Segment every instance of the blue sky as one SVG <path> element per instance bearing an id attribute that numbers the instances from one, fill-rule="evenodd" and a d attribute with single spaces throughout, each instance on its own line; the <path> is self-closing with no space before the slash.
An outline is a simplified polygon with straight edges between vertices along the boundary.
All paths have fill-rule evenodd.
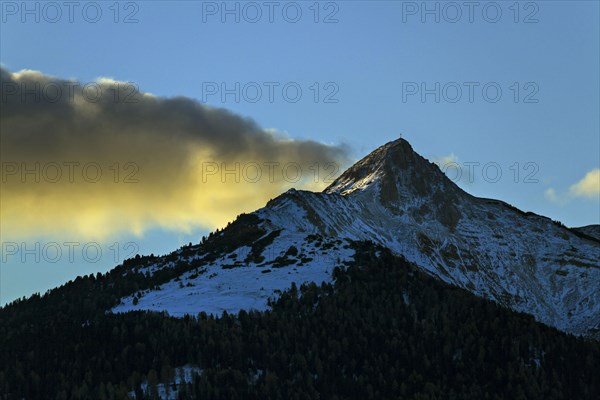
<path id="1" fill-rule="evenodd" d="M 69 23 L 66 8 L 57 23 L 48 22 L 56 15 L 52 9 L 39 9 L 39 23 L 35 14 L 22 15 L 21 2 L 1 2 L 0 63 L 12 73 L 27 68 L 60 78 L 91 82 L 102 76 L 137 84 L 140 90 L 159 96 L 184 96 L 252 118 L 262 127 L 275 129 L 297 139 L 312 139 L 329 144 L 348 144 L 355 160 L 401 134 L 426 158 L 456 162 L 466 174 L 465 162 L 479 163 L 472 183 L 461 180 L 458 184 L 474 195 L 502 199 L 522 209 L 545 215 L 571 226 L 600 223 L 600 202 L 597 195 L 577 196 L 570 188 L 600 166 L 600 55 L 600 10 L 598 1 L 481 2 L 474 8 L 471 23 L 464 2 L 426 2 L 429 9 L 440 9 L 439 23 L 433 14 L 422 15 L 423 2 L 359 1 L 312 2 L 275 2 L 273 22 L 269 22 L 268 8 L 261 3 L 227 2 L 227 7 L 239 9 L 239 23 L 234 14 L 222 15 L 225 2 L 163 1 L 121 2 L 116 16 L 113 2 L 97 2 L 103 15 L 92 24 L 95 9 L 82 2 Z M 108 270 L 115 264 L 109 256 L 96 263 L 59 263 L 50 265 L 13 259 L 2 263 L 0 305 L 22 295 L 45 290 L 79 274 Z M 190 241 L 196 242 L 207 230 L 176 231 L 157 228 L 136 236 L 119 234 L 102 244 L 136 242 L 141 253 L 164 253 Z M 501 169 L 502 175 L 498 180 L 482 175 L 482 167 L 490 162 Z M 221 83 L 230 89 L 240 85 L 239 103 L 232 93 L 221 99 Z M 421 98 L 422 85 L 431 90 L 439 86 L 439 103 L 434 92 Z M 291 101 L 296 87 L 303 91 L 297 103 Z M 275 88 L 272 103 L 267 96 L 269 81 Z M 292 91 L 287 99 L 281 89 L 287 85 Z M 502 90 L 501 98 L 494 102 L 496 88 Z M 262 16 L 252 23 L 258 5 Z M 292 23 L 298 9 L 303 13 L 297 22 Z M 263 89 L 260 97 L 251 89 L 258 86 Z M 206 89 L 218 87 L 218 93 L 212 95 Z M 468 87 L 473 87 L 473 99 L 469 101 Z M 128 15 L 138 22 L 123 23 Z M 455 5 L 459 6 L 462 15 L 458 19 Z"/>

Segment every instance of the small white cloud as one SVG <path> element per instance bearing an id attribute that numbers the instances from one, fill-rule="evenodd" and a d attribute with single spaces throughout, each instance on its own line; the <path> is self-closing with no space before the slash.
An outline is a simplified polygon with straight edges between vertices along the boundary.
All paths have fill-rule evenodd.
<path id="1" fill-rule="evenodd" d="M 600 199 L 600 169 L 597 168 L 590 171 L 578 182 L 570 186 L 569 191 L 562 193 L 558 193 L 555 189 L 551 187 L 545 190 L 544 195 L 546 199 L 555 204 L 564 205 L 577 197 L 594 199 Z"/>
<path id="2" fill-rule="evenodd" d="M 12 78 L 18 81 L 19 80 L 23 78 L 38 79 L 40 79 L 44 77 L 44 76 L 41 72 L 37 70 L 27 69 L 23 69 L 17 72 L 13 73 L 12 74 Z"/>
<path id="3" fill-rule="evenodd" d="M 109 85 L 124 84 L 125 82 L 118 81 L 111 77 L 99 77 L 96 79 L 96 83 Z"/>
<path id="4" fill-rule="evenodd" d="M 596 199 L 600 198 L 600 168 L 595 168 L 587 173 L 581 180 L 570 187 L 570 193 L 574 196 L 578 197 L 582 197 Z"/>
<path id="5" fill-rule="evenodd" d="M 556 192 L 557 191 L 553 188 L 549 188 L 545 190 L 544 195 L 546 199 L 553 203 L 561 205 L 565 203 L 565 199 L 560 197 Z"/>
<path id="6" fill-rule="evenodd" d="M 432 161 L 442 167 L 448 164 L 453 163 L 458 163 L 458 157 L 453 153 L 450 154 L 445 156 L 438 157 L 434 157 Z"/>
<path id="7" fill-rule="evenodd" d="M 448 155 L 437 157 L 433 157 L 431 161 L 437 165 L 440 169 L 449 179 L 455 183 L 472 184 L 475 177 L 471 175 L 472 171 L 467 164 L 459 162 L 459 157 L 452 153 Z"/>

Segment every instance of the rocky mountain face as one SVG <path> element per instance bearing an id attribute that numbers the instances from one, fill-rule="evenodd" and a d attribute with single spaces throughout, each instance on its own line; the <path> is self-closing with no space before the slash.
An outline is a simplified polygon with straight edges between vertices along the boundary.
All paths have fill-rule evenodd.
<path id="1" fill-rule="evenodd" d="M 136 298 L 126 297 L 114 312 L 138 309 L 162 310 L 178 316 L 185 313 L 235 311 L 244 308 L 266 309 L 268 299 L 295 282 L 331 280 L 332 268 L 341 267 L 352 257 L 351 241 L 371 241 L 416 264 L 430 275 L 516 310 L 531 314 L 544 323 L 574 334 L 598 336 L 600 332 L 600 242 L 591 229 L 571 230 L 542 216 L 523 212 L 501 201 L 474 197 L 463 191 L 446 177 L 437 166 L 414 152 L 409 143 L 401 139 L 382 146 L 350 168 L 321 193 L 291 190 L 272 200 L 264 207 L 236 222 L 215 236 L 211 241 L 229 243 L 216 252 L 207 250 L 209 244 L 198 246 L 193 254 L 180 251 L 145 268 L 148 273 L 182 262 L 197 262 L 199 268 Z"/>

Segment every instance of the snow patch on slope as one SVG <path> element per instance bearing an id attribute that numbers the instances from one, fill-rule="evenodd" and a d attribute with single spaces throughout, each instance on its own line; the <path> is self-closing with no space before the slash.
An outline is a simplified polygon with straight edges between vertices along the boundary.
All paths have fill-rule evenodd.
<path id="1" fill-rule="evenodd" d="M 148 290 L 122 299 L 121 303 L 111 310 L 116 313 L 140 310 L 166 312 L 172 316 L 196 315 L 202 311 L 219 317 L 225 311 L 236 314 L 241 310 L 267 310 L 269 299 L 273 299 L 281 292 L 290 288 L 293 282 L 299 286 L 303 283 L 314 282 L 331 282 L 333 269 L 337 266 L 343 267 L 345 262 L 350 262 L 355 252 L 349 247 L 347 242 L 341 240 L 335 241 L 326 239 L 307 241 L 306 235 L 284 230 L 262 253 L 264 260 L 259 263 L 249 262 L 239 266 L 228 268 L 235 259 L 244 259 L 251 249 L 247 246 L 225 255 L 202 268 L 202 273 L 196 277 L 196 271 L 190 271 L 173 280 L 161 285 L 159 290 Z M 295 256 L 285 254 L 294 246 L 298 252 Z M 141 294 L 137 304 L 134 304 L 134 295 Z"/>

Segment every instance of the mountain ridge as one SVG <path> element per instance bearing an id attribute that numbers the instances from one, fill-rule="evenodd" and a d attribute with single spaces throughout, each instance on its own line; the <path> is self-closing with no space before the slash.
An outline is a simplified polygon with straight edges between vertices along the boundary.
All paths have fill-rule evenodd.
<path id="1" fill-rule="evenodd" d="M 240 243 L 236 250 L 223 252 L 205 262 L 206 275 L 212 278 L 181 276 L 193 289 L 183 290 L 171 282 L 157 292 L 144 295 L 135 306 L 128 297 L 113 311 L 126 311 L 135 309 L 168 310 L 184 297 L 189 305 L 178 312 L 198 312 L 207 307 L 217 313 L 224 310 L 230 312 L 243 308 L 267 309 L 270 298 L 293 282 L 330 281 L 333 268 L 342 265 L 353 257 L 347 246 L 350 241 L 371 241 L 416 264 L 432 276 L 513 309 L 531 314 L 540 321 L 570 333 L 596 336 L 600 330 L 600 270 L 597 241 L 587 234 L 568 229 L 543 216 L 524 212 L 502 201 L 475 197 L 465 192 L 448 179 L 437 166 L 416 153 L 407 141 L 400 139 L 383 145 L 352 166 L 322 192 L 312 192 L 290 189 L 251 214 L 257 218 L 256 228 L 262 232 L 260 237 Z M 227 237 L 233 235 L 226 230 L 218 234 Z M 205 298 L 209 293 L 213 301 L 209 305 Z M 237 295 L 240 301 L 230 301 Z"/>

